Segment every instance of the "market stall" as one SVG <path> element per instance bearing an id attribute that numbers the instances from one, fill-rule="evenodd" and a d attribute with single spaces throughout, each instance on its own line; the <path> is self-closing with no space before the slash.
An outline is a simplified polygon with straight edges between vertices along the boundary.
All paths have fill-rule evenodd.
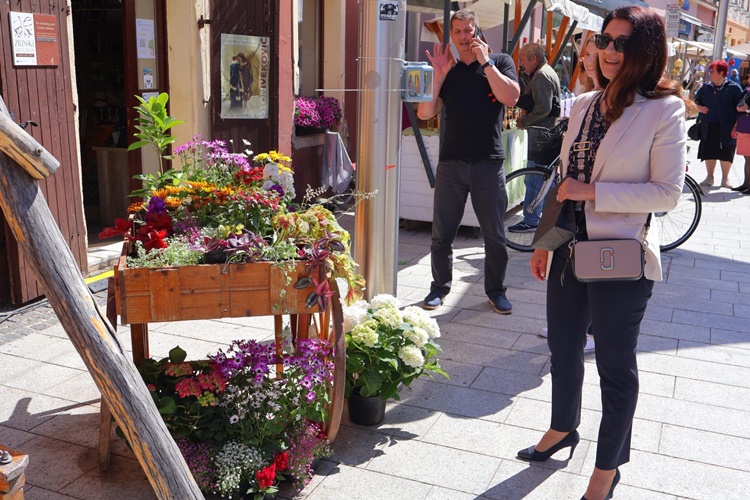
<path id="1" fill-rule="evenodd" d="M 407 128 L 402 133 L 401 164 L 401 176 L 399 204 L 399 217 L 407 221 L 422 221 L 431 222 L 433 218 L 433 197 L 434 193 L 427 176 L 412 128 Z M 502 141 L 506 156 L 504 167 L 506 177 L 511 171 L 525 167 L 527 159 L 526 131 L 514 127 L 502 131 Z M 433 174 L 436 172 L 439 154 L 440 140 L 438 128 L 420 128 Z M 461 225 L 471 227 L 479 227 L 470 199 L 467 202 Z M 521 193 L 514 193 L 508 192 L 509 202 L 524 195 Z M 508 111 L 511 116 L 515 108 Z"/>

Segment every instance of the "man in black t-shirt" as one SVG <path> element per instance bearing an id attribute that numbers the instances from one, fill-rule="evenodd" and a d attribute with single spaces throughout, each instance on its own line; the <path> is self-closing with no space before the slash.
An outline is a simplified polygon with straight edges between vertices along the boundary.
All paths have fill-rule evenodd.
<path id="1" fill-rule="evenodd" d="M 504 106 L 514 106 L 520 94 L 515 68 L 511 58 L 504 54 L 488 54 L 488 45 L 476 36 L 478 21 L 473 11 L 462 9 L 453 14 L 450 24 L 450 37 L 459 54 L 459 60 L 455 61 L 447 47 L 436 45 L 433 54 L 426 52 L 434 70 L 434 97 L 432 101 L 419 103 L 418 114 L 422 120 L 430 119 L 445 105 L 445 134 L 440 153 L 435 185 L 431 255 L 433 281 L 430 293 L 425 297 L 423 308 L 432 309 L 439 307 L 450 290 L 452 279 L 452 244 L 462 219 L 467 196 L 471 194 L 472 204 L 481 228 L 485 243 L 485 291 L 493 308 L 499 313 L 509 314 L 513 307 L 506 297 L 504 281 L 508 258 L 505 236 L 502 222 L 507 206 L 503 165 L 505 155 L 501 141 L 502 122 L 504 115 Z"/>

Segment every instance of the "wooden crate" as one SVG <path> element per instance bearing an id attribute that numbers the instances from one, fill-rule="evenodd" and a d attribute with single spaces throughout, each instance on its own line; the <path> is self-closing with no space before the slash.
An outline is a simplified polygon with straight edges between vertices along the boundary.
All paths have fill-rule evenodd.
<path id="1" fill-rule="evenodd" d="M 314 288 L 310 287 L 300 290 L 293 288 L 300 278 L 307 276 L 306 261 L 298 261 L 292 269 L 267 262 L 228 264 L 212 264 L 163 268 L 128 268 L 125 259 L 130 246 L 126 243 L 119 261 L 115 268 L 117 314 L 121 314 L 122 324 L 134 324 L 158 322 L 288 314 L 306 314 L 322 312 L 317 305 L 310 308 L 305 307 L 305 299 Z"/>

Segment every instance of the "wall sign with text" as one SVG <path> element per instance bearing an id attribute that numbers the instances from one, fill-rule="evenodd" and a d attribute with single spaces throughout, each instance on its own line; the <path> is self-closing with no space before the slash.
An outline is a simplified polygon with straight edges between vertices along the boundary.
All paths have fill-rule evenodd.
<path id="1" fill-rule="evenodd" d="M 59 62 L 59 41 L 56 15 L 50 15 L 16 12 L 9 12 L 9 17 L 14 66 L 57 66 Z"/>

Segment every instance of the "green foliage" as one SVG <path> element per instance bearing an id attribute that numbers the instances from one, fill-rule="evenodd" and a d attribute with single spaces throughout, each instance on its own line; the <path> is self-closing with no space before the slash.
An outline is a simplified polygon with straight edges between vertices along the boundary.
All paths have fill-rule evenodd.
<path id="1" fill-rule="evenodd" d="M 165 150 L 177 139 L 168 133 L 169 129 L 184 122 L 176 119 L 168 115 L 166 106 L 169 98 L 168 93 L 161 93 L 156 97 L 150 97 L 147 101 L 137 95 L 135 96 L 141 104 L 135 108 L 138 114 L 135 137 L 139 139 L 128 147 L 128 152 L 149 145 L 155 149 L 159 157 L 159 177 L 169 174 L 173 177 L 178 174 L 173 170 L 163 172 L 163 159 L 171 160 L 172 157 L 164 154 Z"/>
<path id="2" fill-rule="evenodd" d="M 136 256 L 127 256 L 127 266 L 133 268 L 145 268 L 172 267 L 190 265 L 196 265 L 202 263 L 203 255 L 199 250 L 192 249 L 186 241 L 180 238 L 167 238 L 168 246 L 165 248 L 155 248 L 148 252 L 140 241 L 135 241 Z"/>

